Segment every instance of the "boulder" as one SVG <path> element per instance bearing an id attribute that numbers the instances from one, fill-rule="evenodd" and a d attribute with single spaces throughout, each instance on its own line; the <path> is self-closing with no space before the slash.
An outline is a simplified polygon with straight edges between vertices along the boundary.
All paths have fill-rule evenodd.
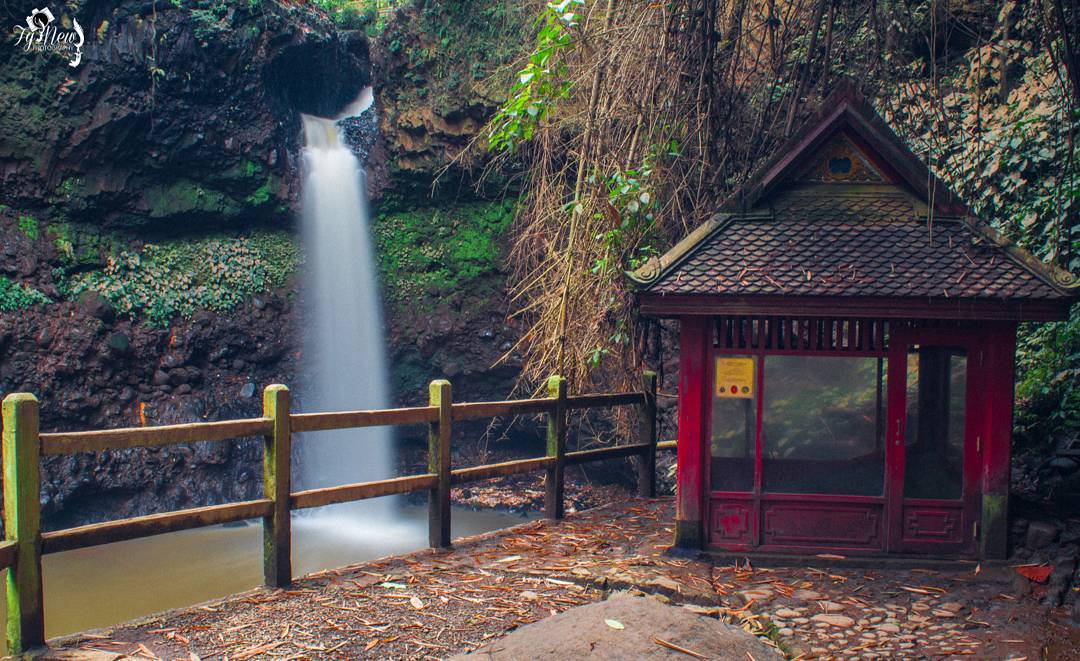
<path id="1" fill-rule="evenodd" d="M 131 345 L 131 339 L 126 333 L 118 332 L 110 335 L 106 343 L 109 349 L 119 354 L 127 353 Z"/>
<path id="2" fill-rule="evenodd" d="M 1057 537 L 1059 532 L 1057 526 L 1052 523 L 1045 521 L 1034 521 L 1029 524 L 1026 535 L 1025 544 L 1028 548 L 1037 550 L 1045 548 L 1051 545 Z"/>
<path id="3" fill-rule="evenodd" d="M 565 659 L 664 659 L 681 658 L 738 659 L 781 659 L 776 650 L 742 629 L 712 618 L 699 616 L 684 608 L 665 605 L 652 598 L 628 596 L 619 592 L 606 601 L 577 607 L 520 628 L 506 636 L 488 643 L 469 654 L 451 657 L 458 660 L 479 659 L 505 661 L 561 661 Z M 662 644 L 667 643 L 694 653 L 691 657 Z"/>
<path id="4" fill-rule="evenodd" d="M 1076 460 L 1069 457 L 1056 457 L 1048 462 L 1049 467 L 1057 470 L 1063 473 L 1070 474 L 1076 471 L 1080 468 L 1080 464 Z"/>

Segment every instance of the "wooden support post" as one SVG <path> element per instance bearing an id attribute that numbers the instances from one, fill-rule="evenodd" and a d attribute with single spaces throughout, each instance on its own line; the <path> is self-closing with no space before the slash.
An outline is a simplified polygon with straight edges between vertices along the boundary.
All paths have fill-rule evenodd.
<path id="1" fill-rule="evenodd" d="M 20 654 L 45 643 L 41 568 L 40 493 L 40 474 L 39 403 L 33 394 L 19 393 L 7 396 L 2 402 L 3 433 L 2 446 L 5 539 L 15 542 L 15 564 L 7 573 L 7 654 Z"/>
<path id="2" fill-rule="evenodd" d="M 564 492 L 567 421 L 567 382 L 563 376 L 551 376 L 547 384 L 548 396 L 556 400 L 554 410 L 548 415 L 547 436 L 547 456 L 555 460 L 547 470 L 545 502 L 545 516 L 549 519 L 562 519 L 565 513 Z"/>
<path id="3" fill-rule="evenodd" d="M 429 424 L 429 472 L 438 476 L 437 486 L 429 492 L 429 545 L 433 548 L 448 548 L 451 544 L 451 518 L 450 497 L 451 475 L 451 435 L 452 391 L 450 382 L 446 380 L 431 381 L 429 388 L 429 405 L 439 407 L 438 421 Z"/>
<path id="4" fill-rule="evenodd" d="M 982 475 L 980 513 L 980 532 L 977 541 L 981 558 L 1001 561 L 1008 557 L 1008 506 L 1011 447 L 1014 406 L 1015 355 L 1016 347 L 1016 323 L 1001 322 L 988 329 L 985 342 L 980 352 L 979 361 L 987 394 L 983 403 L 983 420 L 980 431 L 982 451 Z"/>
<path id="5" fill-rule="evenodd" d="M 643 375 L 643 391 L 645 399 L 640 412 L 639 443 L 648 444 L 648 448 L 644 450 L 639 462 L 638 489 L 638 496 L 652 498 L 656 496 L 656 474 L 657 414 L 657 376 L 655 372 L 645 371 Z"/>
<path id="6" fill-rule="evenodd" d="M 680 319 L 680 377 L 678 393 L 678 441 L 675 546 L 687 550 L 701 550 L 705 543 L 706 487 L 704 483 L 707 441 L 708 415 L 712 390 L 710 386 L 711 318 L 700 316 L 685 316 Z M 798 323 L 793 322 L 791 331 L 798 332 Z M 795 338 L 791 347 L 799 346 Z"/>
<path id="7" fill-rule="evenodd" d="M 264 495 L 273 502 L 271 513 L 263 519 L 263 531 L 264 547 L 263 555 L 264 573 L 264 584 L 269 587 L 283 587 L 289 585 L 292 577 L 291 556 L 291 529 L 290 506 L 291 474 L 291 442 L 290 393 L 286 385 L 268 385 L 264 391 L 263 404 L 264 416 L 272 420 L 271 433 L 264 437 L 263 465 L 264 477 Z"/>

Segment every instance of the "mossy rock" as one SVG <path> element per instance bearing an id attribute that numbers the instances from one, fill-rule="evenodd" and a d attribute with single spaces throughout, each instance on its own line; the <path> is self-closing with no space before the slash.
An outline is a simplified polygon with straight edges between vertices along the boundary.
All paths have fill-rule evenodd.
<path id="1" fill-rule="evenodd" d="M 490 276 L 502 274 L 503 238 L 513 219 L 515 200 L 503 202 L 472 202 L 463 204 L 416 208 L 377 213 L 373 225 L 381 277 L 388 302 L 399 305 L 415 306 L 442 299 L 456 292 L 483 288 L 481 282 Z"/>

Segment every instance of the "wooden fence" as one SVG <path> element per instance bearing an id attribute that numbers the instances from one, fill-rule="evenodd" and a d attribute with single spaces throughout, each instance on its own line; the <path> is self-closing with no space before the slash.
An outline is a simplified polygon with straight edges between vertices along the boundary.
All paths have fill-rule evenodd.
<path id="1" fill-rule="evenodd" d="M 564 474 L 565 466 L 620 457 L 639 456 L 638 492 L 645 497 L 655 496 L 655 450 L 674 449 L 674 442 L 658 443 L 656 423 L 657 375 L 646 372 L 641 392 L 568 396 L 566 379 L 556 376 L 549 379 L 546 398 L 498 402 L 452 403 L 450 382 L 441 380 L 430 383 L 429 406 L 383 410 L 316 413 L 291 413 L 289 388 L 273 384 L 264 390 L 262 417 L 250 419 L 99 431 L 40 433 L 38 401 L 32 394 L 12 394 L 3 399 L 3 500 L 6 541 L 0 543 L 0 568 L 10 568 L 7 579 L 8 653 L 19 653 L 45 643 L 41 566 L 41 555 L 215 524 L 261 518 L 264 538 L 263 562 L 265 586 L 287 586 L 292 580 L 290 511 L 389 495 L 427 491 L 429 512 L 429 542 L 432 547 L 450 546 L 450 489 L 452 485 L 542 470 L 546 471 L 545 517 L 556 519 L 564 517 Z M 127 448 L 228 440 L 253 436 L 263 436 L 263 498 L 132 518 L 42 533 L 40 527 L 40 457 Z M 376 481 L 293 492 L 290 483 L 292 434 L 302 432 L 406 424 L 428 424 L 428 472 Z M 464 468 L 451 467 L 451 434 L 454 421 L 543 413 L 547 418 L 547 449 L 546 456 Z M 599 449 L 567 452 L 568 412 L 575 410 L 617 406 L 640 406 L 640 425 L 635 443 Z"/>

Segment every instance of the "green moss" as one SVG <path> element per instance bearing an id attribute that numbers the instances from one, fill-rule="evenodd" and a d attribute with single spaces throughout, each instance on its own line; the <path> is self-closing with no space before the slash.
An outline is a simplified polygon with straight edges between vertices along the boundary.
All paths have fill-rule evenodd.
<path id="1" fill-rule="evenodd" d="M 26 155 L 21 157 L 33 162 L 39 171 L 45 171 L 50 150 L 41 147 L 54 143 L 57 136 L 67 135 L 74 127 L 87 125 L 88 114 L 72 109 L 69 96 L 56 91 L 69 82 L 70 66 L 53 66 L 59 62 L 42 62 L 41 58 L 26 56 L 20 53 L 6 59 L 0 81 L 0 133 L 3 137 L 5 153 Z"/>
<path id="2" fill-rule="evenodd" d="M 379 213 L 376 217 L 373 228 L 376 241 L 380 274 L 388 300 L 401 304 L 415 305 L 427 295 L 437 297 L 471 288 L 481 277 L 498 271 L 501 254 L 499 239 L 507 230 L 513 217 L 514 202 L 477 202 L 445 207 L 425 207 Z"/>
<path id="3" fill-rule="evenodd" d="M 0 311 L 11 312 L 25 309 L 36 305 L 50 303 L 50 299 L 41 292 L 27 285 L 14 282 L 5 276 L 0 275 Z"/>
<path id="4" fill-rule="evenodd" d="M 265 182 L 244 199 L 246 203 L 252 206 L 260 206 L 266 203 L 271 198 L 271 188 L 273 183 L 272 176 L 268 176 Z"/>
<path id="5" fill-rule="evenodd" d="M 250 296 L 282 286 L 303 261 L 300 249 L 292 235 L 282 231 L 256 231 L 246 235 L 232 236 L 216 235 L 194 240 L 177 240 L 146 245 L 141 252 L 124 251 L 109 257 L 103 269 L 79 275 L 70 282 L 66 293 L 73 298 L 86 291 L 96 291 L 123 313 L 131 318 L 145 318 L 152 324 L 163 326 L 176 316 L 188 317 L 201 308 L 222 311 L 234 308 Z"/>
<path id="6" fill-rule="evenodd" d="M 110 233 L 95 229 L 80 228 L 68 222 L 51 222 L 46 227 L 46 234 L 52 238 L 53 244 L 62 258 L 64 267 L 100 264 L 110 255 L 117 252 L 122 242 Z M 64 283 L 58 283 L 62 290 Z"/>
<path id="7" fill-rule="evenodd" d="M 76 177 L 66 177 L 55 190 L 57 196 L 63 199 L 70 199 L 72 195 L 81 185 L 81 180 Z"/>
<path id="8" fill-rule="evenodd" d="M 159 218 L 188 213 L 204 213 L 233 214 L 239 212 L 240 208 L 232 198 L 222 192 L 206 187 L 187 179 L 182 179 L 165 186 L 153 187 L 145 192 L 144 197 L 149 207 L 149 217 Z"/>
<path id="9" fill-rule="evenodd" d="M 992 558 L 1004 558 L 1007 544 L 1007 523 L 1005 519 L 1007 512 L 1007 496 L 1003 494 L 992 494 L 984 493 L 982 497 L 981 514 L 982 535 L 979 541 L 983 557 Z"/>
<path id="10" fill-rule="evenodd" d="M 35 241 L 39 235 L 39 223 L 37 219 L 32 216 L 26 215 L 20 215 L 17 220 L 19 230 L 28 238 Z"/>

